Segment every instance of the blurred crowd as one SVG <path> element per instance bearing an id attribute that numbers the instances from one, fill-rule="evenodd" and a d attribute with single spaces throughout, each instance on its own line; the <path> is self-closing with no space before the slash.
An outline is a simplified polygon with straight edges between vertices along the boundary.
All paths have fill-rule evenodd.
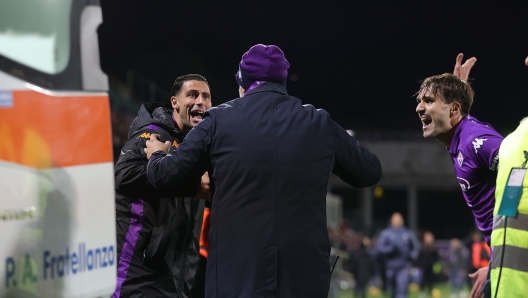
<path id="1" fill-rule="evenodd" d="M 131 123 L 137 115 L 137 111 L 131 111 L 127 109 L 121 109 L 112 109 L 111 112 L 112 136 L 113 151 L 114 161 L 117 161 L 121 149 L 126 142 L 128 138 L 128 131 Z"/>
<path id="2" fill-rule="evenodd" d="M 463 239 L 454 238 L 449 240 L 435 241 L 434 235 L 429 231 L 422 231 L 418 237 L 419 243 L 417 247 L 404 248 L 387 251 L 381 241 L 385 242 L 390 241 L 390 229 L 395 228 L 391 225 L 387 230 L 381 231 L 372 237 L 361 232 L 355 231 L 344 224 L 336 229 L 328 228 L 333 257 L 339 255 L 339 261 L 336 265 L 333 273 L 329 297 L 337 297 L 342 293 L 348 291 L 352 292 L 354 297 L 380 296 L 397 297 L 406 297 L 407 293 L 397 292 L 400 281 L 406 289 L 410 288 L 420 292 L 419 297 L 435 297 L 435 287 L 440 283 L 449 283 L 451 290 L 450 297 L 468 297 L 468 290 L 472 285 L 472 279 L 467 275 L 474 272 L 479 268 L 486 267 L 490 259 L 489 248 L 478 231 L 473 231 Z M 399 259 L 404 261 L 398 264 L 394 261 Z M 398 275 L 398 269 L 403 269 L 402 274 Z M 414 232 L 405 229 L 409 234 Z M 397 240 L 405 239 L 404 235 Z M 383 234 L 389 232 L 388 236 Z"/>

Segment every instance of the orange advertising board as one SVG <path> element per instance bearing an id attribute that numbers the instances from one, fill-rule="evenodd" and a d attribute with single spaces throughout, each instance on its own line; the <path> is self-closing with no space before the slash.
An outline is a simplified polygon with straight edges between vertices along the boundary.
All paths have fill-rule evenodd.
<path id="1" fill-rule="evenodd" d="M 111 122 L 108 95 L 77 95 L 53 96 L 30 90 L 12 92 L 12 105 L 0 107 L 0 160 L 40 169 L 112 162 Z"/>

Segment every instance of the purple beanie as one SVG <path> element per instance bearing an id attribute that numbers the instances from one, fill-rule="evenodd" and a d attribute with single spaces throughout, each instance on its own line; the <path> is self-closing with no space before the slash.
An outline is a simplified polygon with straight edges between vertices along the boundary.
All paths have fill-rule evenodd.
<path id="1" fill-rule="evenodd" d="M 269 45 L 257 44 L 249 49 L 249 51 L 244 54 L 239 65 L 239 70 L 235 77 L 238 84 L 246 90 L 256 81 L 266 81 L 279 83 L 285 87 L 288 73 L 289 63 L 286 59 L 282 50 L 278 47 L 274 45 Z"/>

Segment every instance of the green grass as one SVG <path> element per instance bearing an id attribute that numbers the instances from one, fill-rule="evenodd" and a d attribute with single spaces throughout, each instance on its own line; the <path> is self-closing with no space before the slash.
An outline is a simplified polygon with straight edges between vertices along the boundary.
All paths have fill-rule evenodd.
<path id="1" fill-rule="evenodd" d="M 435 288 L 432 293 L 428 293 L 427 297 L 442 298 L 449 298 L 451 293 L 451 287 L 446 282 L 441 284 L 437 284 Z M 390 296 L 384 296 L 379 290 L 375 288 L 371 288 L 367 296 L 367 297 L 372 298 L 390 298 Z M 408 294 L 408 298 L 420 298 L 420 292 L 418 289 L 417 285 L 411 285 Z M 352 289 L 346 290 L 341 290 L 335 298 L 355 298 Z M 469 296 L 470 288 L 464 288 L 466 293 L 465 297 Z"/>

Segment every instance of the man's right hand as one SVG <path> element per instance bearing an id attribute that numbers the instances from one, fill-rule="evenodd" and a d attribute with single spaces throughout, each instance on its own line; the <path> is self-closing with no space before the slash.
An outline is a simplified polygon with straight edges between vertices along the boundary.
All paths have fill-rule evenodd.
<path id="1" fill-rule="evenodd" d="M 211 201 L 210 182 L 208 172 L 207 172 L 202 176 L 201 180 L 200 185 L 197 192 L 196 197 L 207 201 Z"/>
<path id="2" fill-rule="evenodd" d="M 474 57 L 468 59 L 463 65 L 462 62 L 464 56 L 462 52 L 457 56 L 453 74 L 454 75 L 458 77 L 462 80 L 467 82 L 469 75 L 470 71 L 476 62 L 478 60 Z"/>
<path id="3" fill-rule="evenodd" d="M 474 279 L 476 278 L 475 282 L 471 291 L 470 296 L 472 298 L 478 298 L 483 297 L 483 295 L 482 291 L 483 287 L 486 282 L 489 268 L 488 267 L 484 267 L 479 269 L 475 272 L 469 275 L 470 278 Z"/>
<path id="4" fill-rule="evenodd" d="M 146 141 L 146 148 L 144 148 L 144 152 L 146 153 L 147 157 L 147 159 L 150 159 L 153 153 L 157 151 L 163 151 L 168 154 L 171 145 L 170 141 L 166 141 L 165 143 L 160 142 L 159 139 L 160 135 L 158 134 L 151 134 L 150 139 Z"/>

